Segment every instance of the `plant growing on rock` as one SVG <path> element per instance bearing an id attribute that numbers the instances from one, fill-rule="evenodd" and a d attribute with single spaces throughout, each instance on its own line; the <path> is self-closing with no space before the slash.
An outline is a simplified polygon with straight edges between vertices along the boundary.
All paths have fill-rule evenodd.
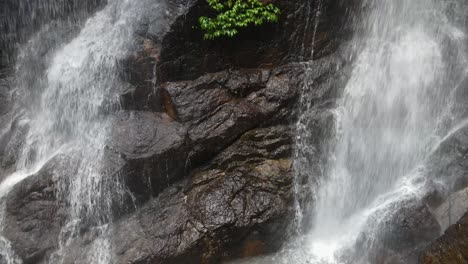
<path id="1" fill-rule="evenodd" d="M 232 37 L 237 34 L 239 29 L 252 25 L 258 26 L 268 22 L 277 22 L 280 11 L 273 3 L 267 3 L 266 0 L 207 0 L 207 1 L 211 8 L 218 12 L 217 16 L 213 18 L 203 16 L 198 19 L 202 30 L 205 31 L 204 38 L 207 39 L 213 39 L 224 36 Z"/>

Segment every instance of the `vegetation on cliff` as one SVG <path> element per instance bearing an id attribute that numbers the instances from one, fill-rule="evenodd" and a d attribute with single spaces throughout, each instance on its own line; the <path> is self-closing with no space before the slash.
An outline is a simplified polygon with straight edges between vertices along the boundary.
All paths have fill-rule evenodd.
<path id="1" fill-rule="evenodd" d="M 198 19 L 202 30 L 205 32 L 204 37 L 206 39 L 213 39 L 224 36 L 232 37 L 237 34 L 239 29 L 252 25 L 258 26 L 268 22 L 277 22 L 280 11 L 273 3 L 265 3 L 260 0 L 207 0 L 208 4 L 218 13 L 216 17 L 212 18 L 203 16 Z"/>

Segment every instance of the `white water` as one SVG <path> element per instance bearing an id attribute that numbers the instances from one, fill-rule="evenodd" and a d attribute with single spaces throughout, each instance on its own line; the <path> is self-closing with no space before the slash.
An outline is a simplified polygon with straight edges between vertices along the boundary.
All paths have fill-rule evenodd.
<path id="1" fill-rule="evenodd" d="M 309 103 L 300 103 L 301 115 L 299 119 L 295 170 L 299 178 L 308 173 L 311 189 L 318 191 L 313 206 L 312 230 L 296 238 L 277 255 L 258 259 L 248 263 L 309 263 L 314 264 L 373 263 L 367 256 L 380 223 L 397 212 L 403 202 L 421 199 L 425 192 L 424 162 L 438 144 L 467 121 L 457 119 L 453 106 L 453 91 L 468 75 L 465 44 L 468 40 L 462 23 L 457 24 L 457 19 L 463 21 L 462 5 L 464 1 L 412 0 L 378 1 L 365 1 L 362 21 L 356 25 L 356 36 L 352 42 L 353 70 L 337 108 L 329 110 L 335 115 L 335 134 L 330 130 L 332 138 L 326 139 L 325 145 L 332 145 L 332 150 L 326 165 L 322 164 L 319 171 L 311 169 L 310 160 L 317 160 L 317 146 L 309 145 L 316 132 L 308 130 L 313 106 Z M 370 244 L 359 250 L 357 259 L 349 259 L 347 253 L 352 249 L 358 236 L 363 233 L 370 235 Z M 301 102 L 307 102 L 308 93 L 314 88 L 304 88 Z M 299 212 L 297 222 L 306 221 Z M 450 52 L 456 56 L 448 58 Z"/>
<path id="2" fill-rule="evenodd" d="M 106 178 L 104 167 L 105 147 L 111 131 L 111 120 L 106 113 L 106 106 L 118 103 L 115 92 L 121 81 L 118 74 L 118 62 L 127 57 L 136 39 L 134 33 L 150 1 L 116 0 L 108 0 L 107 5 L 88 20 L 76 36 L 68 43 L 65 37 L 60 43 L 60 36 L 53 31 L 58 29 L 46 24 L 20 51 L 15 77 L 17 81 L 15 91 L 17 98 L 15 110 L 20 129 L 25 135 L 17 155 L 16 169 L 0 186 L 0 194 L 3 198 L 15 184 L 29 177 L 35 177 L 47 163 L 57 162 L 54 173 L 59 188 L 57 196 L 69 205 L 69 213 L 59 238 L 60 249 L 51 256 L 49 262 L 54 264 L 61 263 L 66 257 L 68 248 L 84 226 L 93 230 L 97 237 L 86 252 L 82 253 L 88 260 L 82 259 L 83 263 L 113 263 L 109 239 L 111 232 L 109 225 L 112 215 L 111 207 L 119 202 L 117 194 L 121 188 L 118 179 Z M 20 262 L 9 249 L 9 242 L 2 239 L 0 246 L 8 263 L 15 264 Z M 44 53 L 43 52 L 46 45 L 52 46 Z"/>
<path id="3" fill-rule="evenodd" d="M 314 228 L 304 239 L 306 255 L 305 259 L 298 259 L 299 264 L 311 258 L 323 263 L 340 263 L 344 260 L 340 257 L 341 251 L 352 245 L 361 232 L 372 232 L 379 222 L 390 216 L 398 210 L 398 203 L 420 197 L 424 192 L 419 168 L 440 138 L 446 132 L 441 126 L 450 111 L 452 78 L 463 78 L 467 66 L 464 56 L 465 48 L 462 43 L 466 40 L 462 30 L 451 24 L 450 19 L 446 14 L 446 2 L 430 0 L 400 0 L 396 1 L 372 1 L 370 14 L 363 24 L 364 34 L 354 41 L 357 58 L 354 63 L 352 74 L 338 108 L 336 120 L 337 137 L 332 159 L 325 174 L 318 186 L 318 199 L 315 208 Z M 444 61 L 446 38 L 456 45 L 460 57 L 453 61 Z M 359 261 L 366 262 L 366 252 L 358 252 L 362 257 Z M 460 73 L 452 71 L 458 67 L 464 69 Z"/>

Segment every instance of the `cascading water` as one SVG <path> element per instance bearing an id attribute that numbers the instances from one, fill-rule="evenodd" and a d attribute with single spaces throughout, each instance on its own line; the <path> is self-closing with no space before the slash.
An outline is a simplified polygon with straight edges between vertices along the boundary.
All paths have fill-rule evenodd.
<path id="1" fill-rule="evenodd" d="M 425 186 L 424 163 L 434 148 L 460 120 L 453 106 L 453 92 L 466 77 L 468 70 L 465 41 L 463 14 L 457 13 L 464 1 L 408 0 L 392 1 L 363 1 L 361 22 L 356 24 L 356 35 L 352 42 L 352 72 L 336 109 L 329 110 L 335 116 L 335 130 L 323 145 L 330 145 L 331 153 L 325 153 L 328 164 L 322 166 L 321 172 L 311 170 L 310 162 L 316 160 L 317 150 L 309 144 L 314 136 L 314 131 L 309 131 L 312 118 L 311 103 L 302 103 L 297 131 L 296 172 L 301 179 L 305 173 L 311 178 L 312 188 L 317 190 L 311 222 L 312 229 L 292 242 L 278 255 L 254 261 L 252 263 L 318 263 L 322 264 L 347 263 L 376 263 L 368 256 L 379 241 L 377 237 L 386 227 L 383 223 L 398 211 L 407 202 L 422 199 L 426 192 Z M 314 88 L 306 87 L 303 91 L 301 102 L 308 102 L 307 98 Z M 355 248 L 358 239 L 368 239 L 359 248 Z M 350 254 L 354 249 L 358 252 Z"/>
<path id="2" fill-rule="evenodd" d="M 61 25 L 55 28 L 53 23 L 46 25 L 20 49 L 15 74 L 16 86 L 15 91 L 16 103 L 12 119 L 16 124 L 17 137 L 24 135 L 13 173 L 0 186 L 0 196 L 4 197 L 13 186 L 20 181 L 39 172 L 45 164 L 56 162 L 54 177 L 59 186 L 57 196 L 68 205 L 69 211 L 60 235 L 59 250 L 50 257 L 49 263 L 61 263 L 70 251 L 69 247 L 85 228 L 97 237 L 84 255 L 87 259 L 79 259 L 80 263 L 113 263 L 108 236 L 112 233 L 108 224 L 111 220 L 113 207 L 118 205 L 120 186 L 116 177 L 107 177 L 104 165 L 105 149 L 111 130 L 112 119 L 108 113 L 108 107 L 118 103 L 115 87 L 119 87 L 121 81 L 118 72 L 118 63 L 127 57 L 135 41 L 134 33 L 148 7 L 149 1 L 109 0 L 106 6 L 87 21 L 77 35 L 68 42 L 66 34 L 60 35 Z M 8 241 L 1 239 L 2 254 L 10 264 L 21 263 L 8 248 Z"/>
<path id="3" fill-rule="evenodd" d="M 339 263 L 352 260 L 342 260 L 340 250 L 350 246 L 362 232 L 375 235 L 373 228 L 382 228 L 379 223 L 397 212 L 398 204 L 410 199 L 419 198 L 424 193 L 420 168 L 438 140 L 446 131 L 441 125 L 449 118 L 451 98 L 454 82 L 462 80 L 468 66 L 464 58 L 463 31 L 452 25 L 446 13 L 448 6 L 443 1 L 421 0 L 402 0 L 398 1 L 373 1 L 367 3 L 371 10 L 363 25 L 364 34 L 357 36 L 353 43 L 357 54 L 352 73 L 336 112 L 336 123 L 337 137 L 332 158 L 324 178 L 320 180 L 317 203 L 315 209 L 314 228 L 305 240 L 307 256 L 326 263 Z M 446 42 L 454 43 L 460 57 L 453 61 L 444 61 Z M 363 257 L 354 262 L 369 262 Z M 369 252 L 358 252 L 362 257 Z"/>

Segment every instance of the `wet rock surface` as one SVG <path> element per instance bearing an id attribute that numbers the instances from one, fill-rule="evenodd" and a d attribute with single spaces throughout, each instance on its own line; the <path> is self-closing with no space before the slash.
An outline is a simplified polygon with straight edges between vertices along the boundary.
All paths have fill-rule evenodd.
<path id="1" fill-rule="evenodd" d="M 444 235 L 439 238 L 428 247 L 426 249 L 422 255 L 420 263 L 429 264 L 461 264 L 468 263 L 468 214 L 465 214 L 457 223 L 451 226 L 445 231 Z"/>
<path id="2" fill-rule="evenodd" d="M 315 57 L 323 59 L 309 67 L 300 61 L 310 60 L 312 53 L 315 1 L 277 1 L 283 12 L 279 25 L 267 25 L 261 29 L 248 29 L 230 42 L 223 40 L 212 42 L 202 40 L 201 32 L 193 26 L 198 16 L 208 9 L 204 1 L 188 1 L 182 0 L 150 8 L 167 8 L 168 12 L 158 17 L 148 17 L 135 36 L 139 46 L 121 65 L 121 76 L 126 84 L 115 88 L 120 97 L 121 105 L 102 112 L 114 118 L 114 125 L 105 156 L 106 177 L 121 179 L 127 192 L 122 206 L 115 209 L 112 226 L 112 248 L 116 263 L 214 263 L 264 254 L 277 250 L 285 240 L 287 228 L 293 216 L 293 142 L 299 94 L 306 81 L 314 92 L 310 99 L 315 112 L 311 127 L 317 130 L 317 138 L 312 139 L 319 153 L 320 138 L 331 124 L 333 115 L 321 111 L 332 107 L 339 92 L 343 60 L 332 53 L 347 35 L 338 18 L 345 17 L 346 9 L 339 0 L 327 2 L 316 36 Z M 5 236 L 11 241 L 14 251 L 27 263 L 46 263 L 59 244 L 59 233 L 67 215 L 65 203 L 55 177 L 73 177 L 73 162 L 59 156 L 53 159 L 38 172 L 17 185 L 6 198 Z M 15 133 L 7 133 L 7 140 L 0 133 L 0 155 L 3 161 L 2 168 L 11 168 L 15 162 L 15 145 L 24 141 L 18 131 L 28 131 L 20 122 L 13 122 Z M 74 240 L 66 253 L 65 263 L 78 263 L 98 235 L 89 230 L 82 230 L 82 239 Z M 304 200 L 310 201 L 312 188 L 302 189 Z M 5 98 L 0 82 L 0 102 Z M 307 181 L 302 186 L 311 186 Z"/>
<path id="3" fill-rule="evenodd" d="M 115 226 L 117 235 L 113 238 L 119 263 L 216 263 L 222 260 L 250 256 L 270 252 L 280 246 L 288 221 L 288 215 L 292 216 L 290 205 L 292 201 L 292 175 L 290 155 L 291 149 L 291 128 L 287 126 L 277 126 L 249 131 L 243 135 L 238 141 L 216 156 L 211 164 L 200 168 L 193 172 L 190 178 L 169 188 L 129 217 L 121 219 Z M 250 247 L 253 242 L 262 246 L 253 252 Z"/>
<path id="4" fill-rule="evenodd" d="M 314 29 L 316 25 L 314 14 L 318 6 L 318 1 L 273 1 L 282 11 L 279 23 L 258 28 L 248 29 L 240 33 L 239 37 L 231 39 L 224 39 L 217 41 L 206 41 L 202 39 L 202 32 L 197 27 L 193 27 L 197 22 L 198 17 L 211 13 L 205 1 L 197 1 L 188 12 L 187 17 L 180 18 L 172 25 L 171 30 L 163 42 L 161 57 L 157 73 L 160 81 L 168 81 L 192 79 L 208 72 L 216 72 L 231 67 L 253 68 L 284 64 L 291 62 L 309 60 L 312 53 L 312 44 L 315 36 L 315 56 L 322 57 L 331 54 L 339 44 L 338 39 L 345 38 L 347 33 L 345 21 L 347 8 L 353 4 L 332 0 L 324 2 L 322 7 L 323 13 L 316 33 Z"/>
<path id="5" fill-rule="evenodd" d="M 437 220 L 427 206 L 422 202 L 417 199 L 411 199 L 393 204 L 381 212 L 377 211 L 366 223 L 367 231 L 360 234 L 357 240 L 356 246 L 344 254 L 344 263 L 373 263 L 398 264 L 417 263 L 421 252 L 427 246 L 441 234 L 441 228 Z"/>
<path id="6" fill-rule="evenodd" d="M 439 222 L 444 229 L 448 228 L 443 235 L 426 248 L 420 257 L 420 263 L 435 264 L 468 263 L 466 256 L 467 242 L 466 238 L 467 232 L 466 230 L 467 218 L 466 212 L 467 208 L 467 202 L 466 188 L 468 181 L 467 175 L 468 167 L 466 161 L 466 157 L 468 154 L 468 128 L 465 123 L 451 131 L 447 137 L 443 139 L 438 147 L 429 159 L 430 165 L 427 174 L 444 183 L 444 185 L 435 187 L 432 195 L 436 197 L 438 202 L 434 205 L 432 209 Z"/>
<path id="7" fill-rule="evenodd" d="M 59 156 L 50 161 L 38 172 L 26 179 L 14 188 L 8 195 L 6 199 L 6 216 L 3 224 L 7 227 L 3 231 L 3 235 L 10 240 L 16 254 L 21 257 L 25 264 L 42 263 L 48 255 L 57 249 L 58 243 L 57 239 L 59 235 L 61 228 L 67 216 L 66 205 L 57 199 L 57 172 L 66 169 L 71 169 L 67 166 L 73 165 L 63 156 Z"/>

